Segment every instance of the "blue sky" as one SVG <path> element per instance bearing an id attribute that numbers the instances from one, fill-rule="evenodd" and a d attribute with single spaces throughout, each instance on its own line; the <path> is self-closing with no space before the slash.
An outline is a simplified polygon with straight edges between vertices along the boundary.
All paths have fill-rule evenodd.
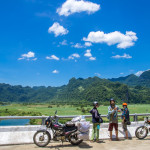
<path id="1" fill-rule="evenodd" d="M 0 0 L 0 16 L 1 20 L 0 27 L 0 83 L 8 83 L 13 85 L 34 86 L 40 85 L 51 86 L 59 86 L 68 83 L 69 79 L 73 77 L 80 77 L 84 78 L 96 76 L 103 78 L 111 78 L 123 76 L 140 71 L 150 69 L 150 46 L 149 42 L 150 28 L 150 18 L 149 20 L 150 10 L 149 8 L 150 2 L 149 0 L 92 0 L 54 0 Z"/>

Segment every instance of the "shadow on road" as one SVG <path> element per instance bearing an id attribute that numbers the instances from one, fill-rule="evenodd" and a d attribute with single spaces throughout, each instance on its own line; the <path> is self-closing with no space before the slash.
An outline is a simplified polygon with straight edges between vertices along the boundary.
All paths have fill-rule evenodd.
<path id="1" fill-rule="evenodd" d="M 69 148 L 76 147 L 83 148 L 84 149 L 93 148 L 93 146 L 91 146 L 85 142 L 82 142 L 80 145 L 74 146 L 70 144 L 63 144 L 59 145 L 61 144 L 53 146 L 48 146 L 44 148 L 51 148 L 52 149 L 53 148 L 57 150 L 60 150 L 60 148 L 71 147 Z"/>

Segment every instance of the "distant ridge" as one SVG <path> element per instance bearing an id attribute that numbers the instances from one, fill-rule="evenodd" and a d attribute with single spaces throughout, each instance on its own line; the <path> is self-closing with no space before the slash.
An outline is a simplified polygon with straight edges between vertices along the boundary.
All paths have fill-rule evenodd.
<path id="1" fill-rule="evenodd" d="M 145 71 L 139 76 L 137 76 L 133 74 L 129 75 L 125 77 L 122 77 L 109 79 L 110 81 L 117 82 L 115 81 L 119 82 L 132 86 L 141 86 L 150 87 L 150 70 L 146 71 Z"/>
<path id="2" fill-rule="evenodd" d="M 55 87 L 47 86 L 49 87 L 42 86 L 28 87 L 30 86 L 23 87 L 19 85 L 15 86 L 12 86 L 8 84 L 3 84 L 5 83 L 0 84 L 0 101 L 2 102 L 33 103 L 41 102 L 39 103 L 48 102 L 54 102 L 55 104 L 64 103 L 71 104 L 76 103 L 80 104 L 81 101 L 88 102 L 98 101 L 102 103 L 109 103 L 109 99 L 113 97 L 117 102 L 122 103 L 122 99 L 123 100 L 129 103 L 150 103 L 150 88 L 139 86 L 131 87 L 127 85 L 125 85 L 131 82 L 135 85 L 141 77 L 140 81 L 144 81 L 148 78 L 149 72 L 145 72 L 147 73 L 143 73 L 140 77 L 138 77 L 134 75 L 130 75 L 126 77 L 121 77 L 117 79 L 111 79 L 112 81 L 106 79 L 102 79 L 98 77 L 90 77 L 86 79 L 81 78 L 75 79 L 77 78 L 72 78 L 70 79 L 68 84 L 59 87 Z M 124 82 L 126 84 L 121 83 L 118 82 Z"/>

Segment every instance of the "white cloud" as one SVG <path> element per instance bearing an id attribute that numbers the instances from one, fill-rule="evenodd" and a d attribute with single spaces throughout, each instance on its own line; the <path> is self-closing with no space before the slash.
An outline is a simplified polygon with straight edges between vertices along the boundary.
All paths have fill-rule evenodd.
<path id="1" fill-rule="evenodd" d="M 131 59 L 133 57 L 128 54 L 124 53 L 124 55 L 120 56 L 122 55 L 116 55 L 111 57 L 117 59 L 123 58 L 126 59 Z"/>
<path id="2" fill-rule="evenodd" d="M 72 47 L 77 48 L 83 48 L 85 46 L 83 46 L 79 43 L 74 44 L 76 45 L 72 45 Z"/>
<path id="3" fill-rule="evenodd" d="M 75 53 L 71 55 L 67 58 L 70 59 L 80 58 L 80 55 L 76 53 Z"/>
<path id="4" fill-rule="evenodd" d="M 36 58 L 35 57 L 35 53 L 30 51 L 26 54 L 22 54 L 20 58 L 17 59 L 20 60 L 24 60 L 22 59 L 29 60 L 34 60 L 34 61 L 38 59 Z"/>
<path id="5" fill-rule="evenodd" d="M 148 71 L 150 70 L 150 69 L 143 71 L 139 71 L 136 73 L 135 74 L 136 76 L 140 76 L 143 72 Z"/>
<path id="6" fill-rule="evenodd" d="M 90 57 L 89 60 L 96 60 L 96 57 Z"/>
<path id="7" fill-rule="evenodd" d="M 20 57 L 22 58 L 18 58 L 18 60 L 23 60 L 25 58 Z"/>
<path id="8" fill-rule="evenodd" d="M 84 55 L 84 56 L 89 58 L 89 60 L 96 60 L 96 57 L 93 57 L 91 53 L 91 49 L 87 49 L 85 54 Z"/>
<path id="9" fill-rule="evenodd" d="M 62 42 L 59 42 L 59 44 L 64 45 L 68 45 L 67 42 L 67 40 L 63 40 Z"/>
<path id="10" fill-rule="evenodd" d="M 91 32 L 89 33 L 87 38 L 84 37 L 83 40 L 86 41 L 94 43 L 105 43 L 110 46 L 111 45 L 117 44 L 117 48 L 125 49 L 126 48 L 133 46 L 135 42 L 138 39 L 135 32 L 130 31 L 126 31 L 126 34 L 122 34 L 121 32 L 117 31 L 109 33 L 105 33 L 102 31 L 99 31 L 95 32 Z"/>
<path id="11" fill-rule="evenodd" d="M 85 42 L 85 46 L 88 47 L 92 46 L 92 43 L 90 42 Z"/>
<path id="12" fill-rule="evenodd" d="M 87 12 L 89 14 L 91 14 L 99 10 L 100 9 L 100 5 L 98 4 L 83 0 L 65 0 L 67 1 L 63 3 L 61 7 L 57 9 L 57 12 L 60 16 L 65 15 L 63 16 L 68 16 L 74 13 Z"/>
<path id="13" fill-rule="evenodd" d="M 35 57 L 35 53 L 30 51 L 31 52 L 26 53 L 28 54 L 23 54 L 22 57 L 27 57 L 28 58 Z"/>
<path id="14" fill-rule="evenodd" d="M 99 73 L 95 73 L 96 76 L 101 76 L 101 74 Z"/>
<path id="15" fill-rule="evenodd" d="M 91 50 L 89 49 L 85 51 L 87 52 L 83 55 L 86 57 L 92 57 Z"/>
<path id="16" fill-rule="evenodd" d="M 136 76 L 140 76 L 144 71 L 137 71 L 139 72 L 135 73 Z"/>
<path id="17" fill-rule="evenodd" d="M 36 61 L 38 59 L 36 58 L 32 59 L 32 60 Z"/>
<path id="18" fill-rule="evenodd" d="M 57 74 L 60 72 L 58 70 L 54 70 L 53 72 L 52 70 L 52 73 Z"/>
<path id="19" fill-rule="evenodd" d="M 120 75 L 123 75 L 125 73 L 120 73 Z"/>
<path id="20" fill-rule="evenodd" d="M 56 38 L 57 36 L 61 35 L 59 36 L 64 35 L 68 34 L 69 31 L 62 26 L 57 22 L 55 22 L 50 28 L 49 26 L 48 33 L 54 33 Z"/>
<path id="21" fill-rule="evenodd" d="M 46 59 L 53 60 L 58 60 L 60 59 L 56 56 L 54 55 L 49 56 L 51 57 L 47 56 L 46 55 Z"/>

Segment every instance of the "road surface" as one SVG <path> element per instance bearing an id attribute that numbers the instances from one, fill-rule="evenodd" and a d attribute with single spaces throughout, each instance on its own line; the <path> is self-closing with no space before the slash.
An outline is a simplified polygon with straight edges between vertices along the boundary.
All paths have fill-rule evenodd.
<path id="1" fill-rule="evenodd" d="M 107 140 L 101 141 L 98 143 L 92 143 L 89 141 L 87 141 L 82 143 L 78 146 L 72 146 L 70 143 L 66 142 L 62 145 L 61 142 L 55 142 L 51 143 L 46 147 L 42 148 L 38 147 L 37 146 L 33 144 L 17 145 L 12 145 L 0 146 L 0 150 L 83 150 L 81 149 L 86 150 L 150 150 L 150 138 L 145 139 L 143 140 L 139 140 L 135 138 L 131 139 L 133 140 L 129 140 L 111 141 Z"/>

